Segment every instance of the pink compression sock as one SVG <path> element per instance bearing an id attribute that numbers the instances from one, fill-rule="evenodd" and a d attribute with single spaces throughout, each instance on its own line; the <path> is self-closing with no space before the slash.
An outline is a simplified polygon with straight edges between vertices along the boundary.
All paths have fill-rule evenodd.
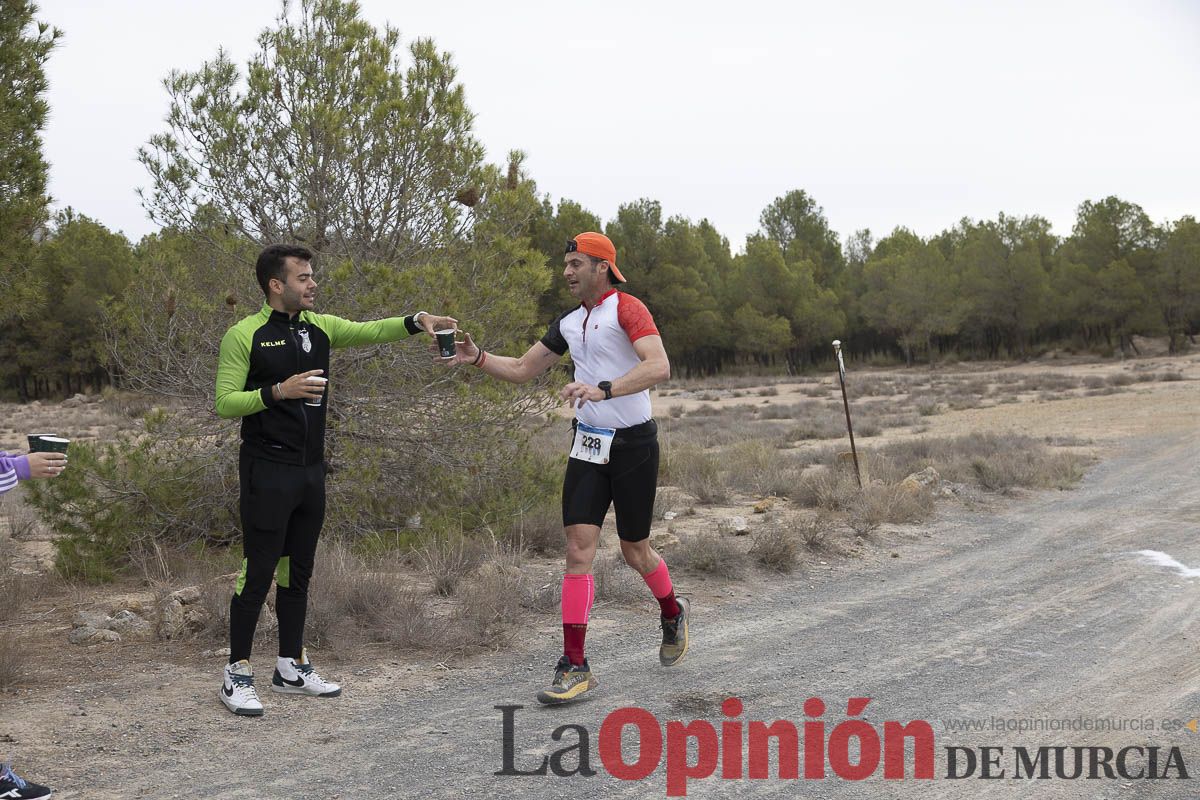
<path id="1" fill-rule="evenodd" d="M 675 596 L 671 579 L 665 559 L 660 559 L 658 566 L 651 572 L 643 576 L 643 578 L 660 605 L 662 616 L 672 619 L 681 612 Z"/>
<path id="2" fill-rule="evenodd" d="M 594 580 L 591 574 L 568 574 L 563 577 L 561 593 L 562 617 L 564 636 L 564 654 L 574 666 L 582 665 L 584 660 L 584 641 L 591 608 L 594 598 Z"/>

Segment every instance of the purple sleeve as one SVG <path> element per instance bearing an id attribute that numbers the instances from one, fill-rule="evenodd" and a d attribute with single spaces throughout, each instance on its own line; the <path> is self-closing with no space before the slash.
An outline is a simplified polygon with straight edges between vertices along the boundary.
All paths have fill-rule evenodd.
<path id="1" fill-rule="evenodd" d="M 30 480 L 31 474 L 28 457 L 24 455 L 18 456 L 12 456 L 0 450 L 0 473 L 3 473 L 15 470 L 18 480 Z"/>

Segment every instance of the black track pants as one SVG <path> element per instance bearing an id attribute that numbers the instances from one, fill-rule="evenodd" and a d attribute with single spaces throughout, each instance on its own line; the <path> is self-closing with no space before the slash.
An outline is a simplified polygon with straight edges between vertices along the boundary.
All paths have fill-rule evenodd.
<path id="1" fill-rule="evenodd" d="M 243 455 L 240 459 L 240 509 L 243 534 L 243 565 L 230 606 L 230 663 L 249 658 L 256 626 L 273 577 L 276 581 L 276 610 L 279 626 L 279 656 L 300 657 L 307 605 L 307 590 L 312 574 L 316 548 L 325 513 L 325 465 L 320 463 L 305 467 L 278 463 Z"/>

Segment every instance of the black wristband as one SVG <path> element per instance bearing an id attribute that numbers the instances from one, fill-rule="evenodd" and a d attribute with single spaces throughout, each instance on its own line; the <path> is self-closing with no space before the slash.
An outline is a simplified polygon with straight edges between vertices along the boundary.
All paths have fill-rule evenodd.
<path id="1" fill-rule="evenodd" d="M 411 336 L 425 331 L 422 327 L 415 322 L 415 315 L 414 315 L 404 317 L 404 324 L 406 329 Z"/>

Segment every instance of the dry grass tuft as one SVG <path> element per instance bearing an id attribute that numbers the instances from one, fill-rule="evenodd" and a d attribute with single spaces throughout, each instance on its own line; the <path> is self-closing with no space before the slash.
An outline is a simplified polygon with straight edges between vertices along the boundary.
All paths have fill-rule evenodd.
<path id="1" fill-rule="evenodd" d="M 9 528 L 11 538 L 17 540 L 29 540 L 34 538 L 38 532 L 40 524 L 36 511 L 19 497 L 7 498 L 2 507 L 8 518 Z"/>
<path id="2" fill-rule="evenodd" d="M 779 404 L 763 406 L 759 411 L 760 417 L 764 419 L 795 420 L 807 417 L 819 416 L 825 404 L 809 401 L 791 404 Z"/>
<path id="3" fill-rule="evenodd" d="M 644 597 L 649 591 L 640 576 L 624 562 L 619 553 L 611 556 L 597 556 L 593 563 L 593 576 L 595 588 L 595 600 L 600 601 L 629 601 Z"/>
<path id="4" fill-rule="evenodd" d="M 397 594 L 392 609 L 395 615 L 387 629 L 387 640 L 406 650 L 434 650 L 448 645 L 446 625 L 432 612 L 428 594 L 411 587 L 405 587 Z"/>
<path id="5" fill-rule="evenodd" d="M 508 547 L 518 550 L 525 550 L 538 555 L 548 556 L 560 554 L 564 546 L 564 536 L 561 510 L 557 505 L 536 508 L 519 517 L 510 527 L 506 539 Z"/>
<path id="6" fill-rule="evenodd" d="M 434 593 L 444 596 L 454 595 L 463 576 L 481 564 L 485 559 L 488 550 L 481 542 L 460 535 L 427 537 L 414 552 L 414 557 L 419 566 L 430 578 Z"/>
<path id="7" fill-rule="evenodd" d="M 306 631 L 315 646 L 361 641 L 392 642 L 400 632 L 396 626 L 403 612 L 408 617 L 403 624 L 413 630 L 423 627 L 421 613 L 428 614 L 428 608 L 402 576 L 398 557 L 365 558 L 357 555 L 346 543 L 332 540 L 323 545 L 317 561 L 317 570 L 309 589 L 309 607 Z"/>
<path id="8" fill-rule="evenodd" d="M 816 551 L 831 549 L 833 535 L 837 532 L 835 528 L 826 517 L 818 516 L 803 520 L 797 523 L 797 534 L 800 540 L 809 550 Z"/>
<path id="9" fill-rule="evenodd" d="M 840 511 L 848 507 L 857 491 L 857 485 L 852 473 L 840 468 L 836 466 L 807 471 L 803 474 L 795 492 L 790 498 L 800 505 L 830 511 Z"/>
<path id="10" fill-rule="evenodd" d="M 655 520 L 662 520 L 667 512 L 674 511 L 678 513 L 687 505 L 687 494 L 677 488 L 670 486 L 660 486 L 656 493 L 652 515 Z"/>
<path id="11" fill-rule="evenodd" d="M 974 433 L 958 437 L 915 439 L 891 444 L 870 455 L 871 474 L 887 483 L 897 483 L 909 474 L 919 471 L 927 466 L 933 466 L 946 481 L 977 484 L 990 491 L 1002 491 L 1013 487 L 1030 488 L 1069 488 L 1080 479 L 1089 460 L 1084 454 L 1053 450 L 1040 440 L 1017 434 L 984 434 Z"/>
<path id="12" fill-rule="evenodd" d="M 0 631 L 0 691 L 9 689 L 20 685 L 27 679 L 27 663 L 26 650 L 15 634 L 5 631 Z"/>
<path id="13" fill-rule="evenodd" d="M 748 557 L 734 542 L 732 538 L 715 533 L 700 533 L 681 538 L 681 543 L 673 552 L 674 561 L 682 567 L 721 578 L 736 579 L 745 574 L 748 564 Z"/>
<path id="14" fill-rule="evenodd" d="M 201 593 L 199 604 L 205 615 L 206 624 L 197 634 L 201 639 L 216 641 L 227 640 L 229 636 L 229 622 L 230 602 L 234 587 L 228 582 L 214 579 L 199 585 Z"/>
<path id="15" fill-rule="evenodd" d="M 718 455 L 707 451 L 697 446 L 688 444 L 683 446 L 667 448 L 660 472 L 660 481 L 672 483 L 698 499 L 700 503 L 715 504 L 726 502 L 729 498 L 729 490 L 722 477 L 720 459 Z"/>
<path id="16" fill-rule="evenodd" d="M 45 585 L 45 580 L 37 576 L 26 576 L 9 571 L 12 545 L 7 538 L 0 538 L 0 692 L 20 685 L 27 679 L 27 651 L 16 634 L 6 628 L 18 625 L 20 614 L 30 601 L 37 598 Z M 9 509 L 13 506 L 10 500 Z"/>
<path id="17" fill-rule="evenodd" d="M 531 583 L 527 585 L 523 606 L 527 609 L 537 612 L 547 613 L 556 611 L 560 608 L 561 592 L 561 583 L 555 580 L 541 585 Z"/>
<path id="18" fill-rule="evenodd" d="M 825 414 L 812 417 L 800 423 L 789 431 L 788 438 L 793 441 L 818 439 L 834 439 L 846 436 L 846 432 L 844 416 L 833 414 Z"/>
<path id="19" fill-rule="evenodd" d="M 753 544 L 748 554 L 761 568 L 781 573 L 790 573 L 798 566 L 800 559 L 800 549 L 798 537 L 779 523 L 774 523 L 755 533 Z"/>
<path id="20" fill-rule="evenodd" d="M 107 386 L 102 393 L 105 409 L 130 419 L 139 419 L 155 408 L 164 405 L 163 398 L 148 394 L 144 394 L 125 390 L 116 390 Z"/>
<path id="21" fill-rule="evenodd" d="M 528 586 L 519 564 L 519 554 L 513 551 L 496 551 L 490 559 L 480 566 L 459 590 L 459 603 L 454 613 L 454 630 L 458 638 L 456 644 L 461 647 L 477 647 L 490 648 L 506 643 L 516 631 L 514 625 L 523 615 L 528 595 Z"/>
<path id="22" fill-rule="evenodd" d="M 760 439 L 751 439 L 729 447 L 723 452 L 720 459 L 722 477 L 728 487 L 740 492 L 757 495 L 788 496 L 794 489 L 799 480 L 802 467 L 793 459 L 768 442 Z"/>
<path id="23" fill-rule="evenodd" d="M 310 600 L 308 628 L 315 645 L 340 635 L 350 638 L 342 626 L 351 626 L 368 641 L 389 641 L 401 595 L 404 591 L 402 582 L 395 573 L 379 571 L 383 565 L 362 564 L 364 571 L 356 573 L 341 569 L 337 569 L 337 578 L 333 580 L 326 562 L 324 579 L 314 582 L 310 588 Z"/>
<path id="24" fill-rule="evenodd" d="M 1021 376 L 1022 380 L 1018 387 L 1018 391 L 1031 392 L 1040 391 L 1044 392 L 1059 393 L 1078 388 L 1080 384 L 1080 379 L 1069 375 L 1058 373 L 1045 373 L 1043 374 L 1025 375 Z"/>
<path id="25" fill-rule="evenodd" d="M 899 485 L 877 484 L 868 485 L 850 501 L 847 510 L 847 524 L 857 535 L 864 536 L 885 524 L 903 524 L 921 521 L 932 514 L 934 502 L 932 497 L 926 490 L 915 490 Z"/>

